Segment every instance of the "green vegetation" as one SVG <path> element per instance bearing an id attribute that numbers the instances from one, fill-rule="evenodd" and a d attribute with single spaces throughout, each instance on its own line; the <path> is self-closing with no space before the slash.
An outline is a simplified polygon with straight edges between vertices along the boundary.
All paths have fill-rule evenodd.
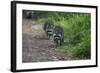
<path id="1" fill-rule="evenodd" d="M 67 12 L 57 12 L 41 11 L 36 11 L 36 13 L 35 13 L 37 16 L 40 22 L 44 22 L 48 20 L 52 20 L 50 21 L 54 22 L 54 25 L 59 25 L 63 27 L 64 31 L 64 41 L 63 45 L 55 49 L 57 50 L 57 51 L 65 53 L 67 55 L 72 55 L 70 56 L 75 57 L 79 59 L 90 59 L 91 55 L 91 35 L 90 37 L 91 33 L 91 14 L 87 13 L 83 13 Z"/>

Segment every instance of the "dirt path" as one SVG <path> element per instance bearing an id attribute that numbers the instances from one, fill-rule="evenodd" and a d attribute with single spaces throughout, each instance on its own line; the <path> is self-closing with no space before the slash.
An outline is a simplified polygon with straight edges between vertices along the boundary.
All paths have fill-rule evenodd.
<path id="1" fill-rule="evenodd" d="M 22 37 L 23 42 L 22 43 L 23 47 L 22 52 L 22 61 L 25 62 L 40 62 L 51 61 L 66 60 L 70 60 L 70 57 L 67 57 L 65 54 L 57 52 L 55 49 L 55 46 L 53 40 L 49 39 L 47 39 L 47 37 L 43 29 L 43 25 L 42 24 L 38 24 L 36 23 L 32 20 L 23 19 L 23 25 L 22 23 L 23 27 L 22 29 L 23 33 L 22 35 L 23 39 Z"/>

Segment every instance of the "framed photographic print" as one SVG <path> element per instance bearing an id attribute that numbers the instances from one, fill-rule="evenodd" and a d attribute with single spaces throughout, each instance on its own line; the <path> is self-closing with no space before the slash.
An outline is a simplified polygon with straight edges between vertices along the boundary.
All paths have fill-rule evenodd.
<path id="1" fill-rule="evenodd" d="M 16 1 L 12 1 L 11 4 L 11 70 L 12 72 L 31 71 L 45 70 L 62 69 L 76 68 L 93 67 L 97 67 L 97 15 L 97 6 L 82 5 L 64 4 L 49 3 L 33 2 Z"/>

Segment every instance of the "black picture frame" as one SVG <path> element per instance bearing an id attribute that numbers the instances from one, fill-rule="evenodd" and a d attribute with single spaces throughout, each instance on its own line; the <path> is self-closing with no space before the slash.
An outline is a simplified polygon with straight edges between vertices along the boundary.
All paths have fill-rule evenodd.
<path id="1" fill-rule="evenodd" d="M 97 41 L 98 43 L 98 36 L 97 38 L 98 34 L 98 30 L 97 32 L 98 28 L 97 30 L 98 26 L 98 7 L 97 6 L 83 5 L 79 5 L 75 4 L 77 5 L 71 4 L 64 4 L 50 3 L 37 2 L 33 2 L 21 1 L 11 1 L 11 70 L 12 72 L 16 72 L 31 71 L 36 71 L 49 70 L 62 69 L 66 69 L 81 68 L 96 67 L 98 66 L 98 52 L 97 48 L 98 44 Z M 25 69 L 17 70 L 16 66 L 17 67 L 16 55 L 17 57 L 16 53 L 17 55 L 16 50 L 16 46 L 17 48 L 16 41 L 17 43 L 16 39 L 19 37 L 16 36 L 17 30 L 16 32 L 17 29 L 16 24 L 17 26 L 16 21 L 17 23 L 16 19 L 16 15 L 17 17 L 16 12 L 17 4 L 26 4 L 33 5 L 31 4 L 35 5 L 33 4 L 38 5 L 43 5 L 58 6 L 62 6 L 67 7 L 65 6 L 70 7 L 74 7 L 87 8 L 91 8 L 96 9 L 96 16 L 95 14 L 96 18 L 95 20 L 96 22 L 96 26 L 95 24 L 96 28 L 96 35 L 95 33 L 96 39 L 95 38 L 96 44 L 95 42 L 96 46 L 96 50 L 95 48 L 96 52 L 96 59 L 95 60 L 96 64 L 95 65 L 91 65 L 79 66 L 65 67 L 59 67 L 45 68 L 31 69 Z"/>

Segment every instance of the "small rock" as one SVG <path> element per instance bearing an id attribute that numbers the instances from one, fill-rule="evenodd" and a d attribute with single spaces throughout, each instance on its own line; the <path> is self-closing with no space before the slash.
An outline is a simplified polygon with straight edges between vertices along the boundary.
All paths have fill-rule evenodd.
<path id="1" fill-rule="evenodd" d="M 35 46 L 37 47 L 34 47 L 34 49 L 38 49 L 40 47 Z"/>
<path id="2" fill-rule="evenodd" d="M 57 57 L 53 56 L 52 57 L 54 61 L 57 61 L 58 60 Z"/>
<path id="3" fill-rule="evenodd" d="M 59 60 L 65 60 L 65 58 L 64 57 L 60 57 Z"/>

